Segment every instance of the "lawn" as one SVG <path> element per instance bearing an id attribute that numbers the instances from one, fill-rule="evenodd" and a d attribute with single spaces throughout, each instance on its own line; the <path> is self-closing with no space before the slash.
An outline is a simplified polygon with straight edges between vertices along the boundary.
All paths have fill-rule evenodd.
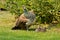
<path id="1" fill-rule="evenodd" d="M 14 25 L 15 22 L 14 15 L 9 14 L 9 12 L 2 12 L 4 11 L 0 12 L 0 40 L 60 40 L 60 31 L 53 31 L 53 30 L 45 32 L 36 32 L 32 30 L 31 31 L 21 30 L 11 30 L 11 29 Z"/>

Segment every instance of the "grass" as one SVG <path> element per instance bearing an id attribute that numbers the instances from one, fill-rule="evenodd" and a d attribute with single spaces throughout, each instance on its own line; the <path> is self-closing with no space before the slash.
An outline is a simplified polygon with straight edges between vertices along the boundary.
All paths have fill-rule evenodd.
<path id="1" fill-rule="evenodd" d="M 14 25 L 15 22 L 13 21 L 15 21 L 14 17 L 15 16 L 8 13 L 10 12 L 0 12 L 0 40 L 60 40 L 60 32 L 51 30 L 46 32 L 38 32 L 32 31 L 20 30 L 11 30 L 11 29 Z"/>

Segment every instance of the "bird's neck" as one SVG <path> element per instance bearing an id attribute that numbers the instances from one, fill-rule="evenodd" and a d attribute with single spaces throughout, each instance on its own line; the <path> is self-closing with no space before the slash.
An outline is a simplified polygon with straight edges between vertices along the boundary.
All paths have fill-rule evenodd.
<path id="1" fill-rule="evenodd" d="M 24 14 L 28 14 L 28 13 L 27 9 L 24 9 Z"/>

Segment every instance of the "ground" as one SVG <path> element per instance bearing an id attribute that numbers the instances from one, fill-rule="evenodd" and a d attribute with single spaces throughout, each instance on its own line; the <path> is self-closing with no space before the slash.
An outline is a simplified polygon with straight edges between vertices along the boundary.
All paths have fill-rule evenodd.
<path id="1" fill-rule="evenodd" d="M 60 40 L 60 31 L 57 31 L 58 29 L 56 28 L 54 30 L 53 29 L 52 30 L 49 30 L 45 32 L 36 32 L 34 30 L 31 30 L 31 31 L 26 31 L 26 30 L 11 30 L 12 27 L 15 25 L 15 19 L 14 19 L 14 15 L 9 14 L 9 12 L 4 12 L 4 11 L 2 11 L 0 12 L 0 40 Z M 60 29 L 59 30 L 60 30 Z M 55 31 L 54 31 L 55 30 Z"/>

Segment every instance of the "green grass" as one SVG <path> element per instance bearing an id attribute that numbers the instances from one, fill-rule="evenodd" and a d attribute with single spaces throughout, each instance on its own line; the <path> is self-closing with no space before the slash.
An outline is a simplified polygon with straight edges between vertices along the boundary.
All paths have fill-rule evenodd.
<path id="1" fill-rule="evenodd" d="M 11 29 L 14 25 L 15 22 L 13 21 L 15 21 L 14 17 L 15 16 L 8 13 L 10 12 L 0 12 L 0 40 L 60 40 L 60 31 L 53 31 L 53 30 L 45 32 L 38 32 L 32 31 L 20 30 L 11 30 Z"/>

